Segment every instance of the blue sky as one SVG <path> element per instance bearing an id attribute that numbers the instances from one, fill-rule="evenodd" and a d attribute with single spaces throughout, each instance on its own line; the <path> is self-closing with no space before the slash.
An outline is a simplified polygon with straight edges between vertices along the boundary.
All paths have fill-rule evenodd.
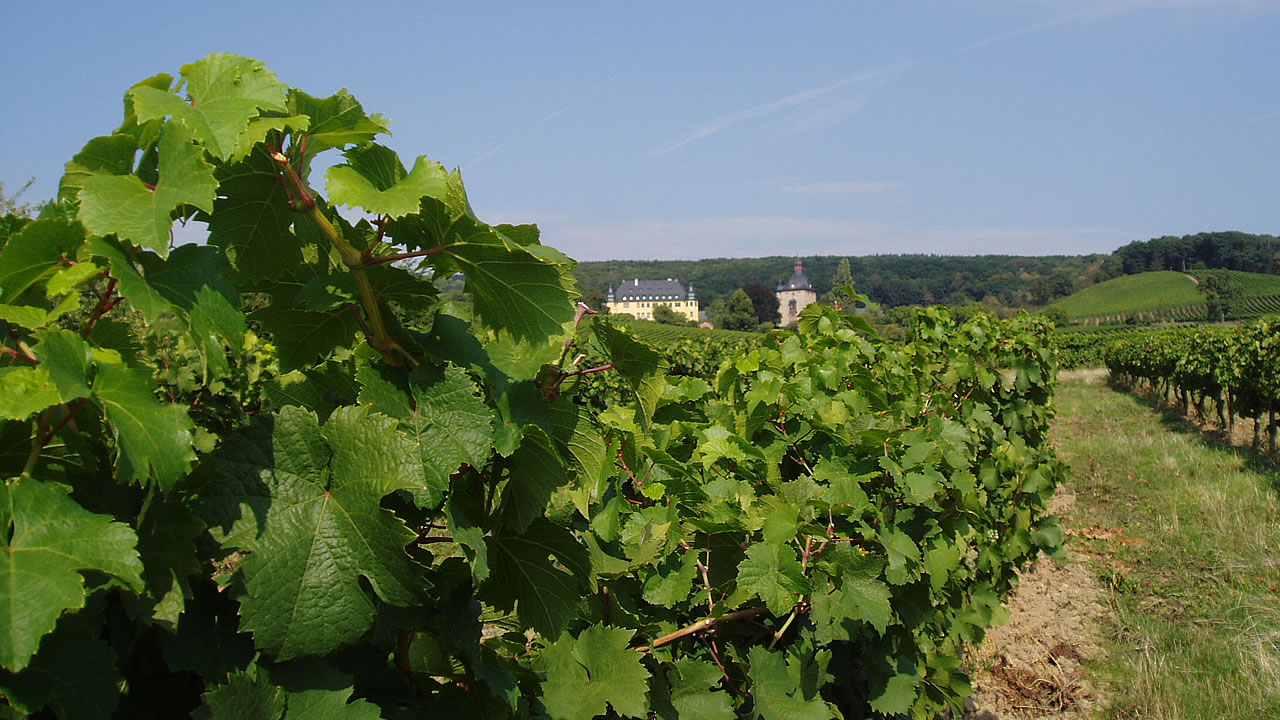
<path id="1" fill-rule="evenodd" d="M 660 259 L 806 254 L 938 253 L 1077 254 L 1108 251 L 1133 240 L 1217 230 L 1280 233 L 1280 0 L 982 0 L 971 2 L 630 3 L 359 3 L 182 2 L 118 3 L 17 2 L 0 5 L 0 67 L 4 68 L 6 109 L 0 113 L 0 179 L 10 191 L 31 176 L 38 180 L 24 200 L 53 196 L 63 163 L 87 140 L 119 125 L 122 93 L 134 82 L 221 50 L 261 58 L 284 82 L 318 96 L 346 87 L 370 110 L 391 118 L 391 145 L 408 161 L 422 153 L 462 172 L 478 215 L 490 222 L 537 222 L 546 242 L 579 259 Z"/>

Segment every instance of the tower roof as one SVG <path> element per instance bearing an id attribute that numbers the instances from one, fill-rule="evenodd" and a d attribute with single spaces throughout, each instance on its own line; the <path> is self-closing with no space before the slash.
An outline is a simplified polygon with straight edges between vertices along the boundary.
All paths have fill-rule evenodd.
<path id="1" fill-rule="evenodd" d="M 813 290 L 813 286 L 803 271 L 803 263 L 797 258 L 794 264 L 793 273 L 789 279 L 779 284 L 777 288 L 778 292 L 789 290 Z"/>

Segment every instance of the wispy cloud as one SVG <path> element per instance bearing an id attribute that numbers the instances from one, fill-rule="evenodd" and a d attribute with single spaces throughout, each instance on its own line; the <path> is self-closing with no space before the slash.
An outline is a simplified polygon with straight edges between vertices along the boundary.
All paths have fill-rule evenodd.
<path id="1" fill-rule="evenodd" d="M 1100 228 L 976 227 L 946 228 L 911 228 L 851 219 L 774 216 L 707 217 L 675 220 L 652 218 L 608 220 L 516 213 L 511 218 L 540 225 L 543 241 L 580 260 L 629 259 L 693 259 L 723 257 L 753 257 L 800 254 L 849 255 L 924 253 L 955 255 L 992 254 L 1082 254 L 1111 251 L 1134 238 L 1129 235 Z M 503 221 L 504 213 L 483 213 L 494 222 Z"/>
<path id="2" fill-rule="evenodd" d="M 595 97 L 601 90 L 618 81 L 620 74 L 616 74 L 601 83 L 571 95 L 536 121 L 518 125 L 516 131 L 512 133 L 513 137 L 517 135 L 523 135 L 547 123 L 577 106 L 584 104 L 590 99 Z M 472 158 L 464 167 L 472 167 L 503 150 L 512 142 L 505 141 L 497 144 L 488 150 Z"/>
<path id="3" fill-rule="evenodd" d="M 855 83 L 885 76 L 900 69 L 896 67 L 865 72 L 849 76 L 827 85 L 798 92 L 775 100 L 750 107 L 722 116 L 700 126 L 678 141 L 661 147 L 654 151 L 654 155 L 663 156 L 684 147 L 689 144 L 715 134 L 744 121 L 774 114 L 787 109 L 805 105 L 831 95 L 837 91 Z M 847 99 L 841 102 L 844 113 L 853 112 L 865 105 L 865 98 L 859 98 L 850 103 Z"/>

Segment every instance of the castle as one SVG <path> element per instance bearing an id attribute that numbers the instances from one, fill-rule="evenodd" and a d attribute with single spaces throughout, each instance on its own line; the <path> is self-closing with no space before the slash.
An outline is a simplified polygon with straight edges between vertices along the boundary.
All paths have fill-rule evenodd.
<path id="1" fill-rule="evenodd" d="M 666 305 L 678 314 L 692 321 L 697 321 L 699 317 L 698 301 L 691 283 L 687 290 L 677 279 L 669 278 L 665 280 L 641 280 L 637 278 L 630 282 L 623 282 L 616 291 L 612 285 L 609 286 L 606 303 L 610 314 L 630 314 L 640 319 L 653 320 L 653 310 L 661 305 Z"/>

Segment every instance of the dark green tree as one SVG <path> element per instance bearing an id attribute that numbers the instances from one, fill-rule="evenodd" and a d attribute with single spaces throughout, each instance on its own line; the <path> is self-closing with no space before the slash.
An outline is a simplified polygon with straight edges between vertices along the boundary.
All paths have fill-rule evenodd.
<path id="1" fill-rule="evenodd" d="M 775 293 L 762 285 L 752 283 L 745 285 L 742 289 L 749 297 L 753 306 L 757 324 L 770 323 L 776 326 L 780 321 L 780 316 L 778 310 L 778 301 Z"/>
<path id="2" fill-rule="evenodd" d="M 656 323 L 671 325 L 684 326 L 689 323 L 684 316 L 674 310 L 668 305 L 662 304 L 653 309 L 653 319 Z"/>
<path id="3" fill-rule="evenodd" d="M 722 329 L 751 331 L 756 329 L 758 324 L 754 306 L 746 292 L 741 289 L 733 293 L 721 315 L 715 319 L 716 326 Z"/>
<path id="4" fill-rule="evenodd" d="M 1211 321 L 1221 321 L 1231 318 L 1236 313 L 1243 298 L 1244 292 L 1243 286 L 1238 278 L 1229 271 L 1200 272 L 1198 289 L 1205 298 L 1207 309 L 1207 318 Z"/>
<path id="5" fill-rule="evenodd" d="M 855 285 L 848 258 L 841 258 L 831 281 L 831 290 L 821 297 L 821 301 L 829 305 L 843 305 L 851 299 L 839 289 L 843 287 Z"/>

